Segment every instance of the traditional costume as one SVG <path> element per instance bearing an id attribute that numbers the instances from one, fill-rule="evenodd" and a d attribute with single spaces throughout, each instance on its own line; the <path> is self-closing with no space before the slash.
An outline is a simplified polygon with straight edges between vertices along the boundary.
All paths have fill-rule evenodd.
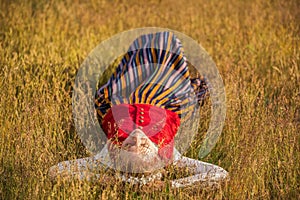
<path id="1" fill-rule="evenodd" d="M 174 141 L 180 127 L 190 122 L 199 114 L 199 107 L 203 102 L 208 93 L 206 83 L 204 78 L 199 76 L 191 78 L 189 67 L 193 67 L 188 62 L 184 54 L 183 48 L 178 38 L 172 32 L 160 32 L 156 33 L 143 35 L 139 37 L 134 41 L 120 61 L 114 72 L 106 83 L 98 89 L 95 99 L 95 106 L 99 122 L 108 139 L 109 142 L 100 153 L 93 157 L 63 162 L 52 168 L 52 174 L 59 174 L 67 169 L 71 173 L 80 174 L 80 178 L 86 178 L 82 169 L 88 170 L 95 169 L 98 167 L 111 168 L 125 171 L 116 167 L 116 161 L 109 156 L 109 145 L 113 145 L 121 148 L 124 141 L 129 137 L 131 133 L 138 129 L 143 133 L 146 138 L 150 139 L 163 163 L 152 170 L 153 174 L 147 177 L 139 178 L 122 176 L 121 179 L 128 182 L 144 184 L 152 180 L 161 178 L 157 169 L 172 164 L 181 167 L 190 167 L 192 176 L 187 177 L 171 181 L 173 187 L 181 187 L 192 184 L 198 181 L 211 181 L 216 183 L 226 178 L 228 174 L 225 170 L 217 166 L 182 156 L 176 149 L 174 145 Z M 71 168 L 74 164 L 78 167 L 72 172 Z M 139 174 L 144 171 L 138 171 Z"/>

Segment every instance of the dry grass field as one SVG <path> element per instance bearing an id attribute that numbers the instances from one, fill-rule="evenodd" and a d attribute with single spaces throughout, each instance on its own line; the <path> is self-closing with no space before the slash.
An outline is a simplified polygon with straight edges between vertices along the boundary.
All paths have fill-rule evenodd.
<path id="1" fill-rule="evenodd" d="M 166 1 L 162 0 L 138 1 L 71 0 L 63 1 L 56 0 L 46 1 L 34 0 L 16 1 L 0 0 L 0 172 L 0 199 L 300 199 L 300 150 L 299 146 L 300 122 L 300 2 L 296 0 L 255 0 L 251 1 L 239 0 L 216 0 Z M 204 160 L 221 166 L 229 171 L 231 179 L 219 188 L 212 190 L 205 189 L 200 186 L 173 190 L 166 186 L 160 190 L 137 190 L 128 185 L 116 184 L 103 184 L 74 181 L 68 182 L 51 182 L 47 176 L 49 167 L 61 161 L 89 156 L 76 133 L 72 116 L 72 87 L 78 69 L 90 51 L 102 41 L 118 33 L 129 29 L 148 26 L 165 27 L 184 33 L 200 43 L 209 53 L 216 63 L 226 87 L 227 111 L 225 126 L 216 147 Z M 187 155 L 195 158 L 200 147 L 195 144 Z"/>

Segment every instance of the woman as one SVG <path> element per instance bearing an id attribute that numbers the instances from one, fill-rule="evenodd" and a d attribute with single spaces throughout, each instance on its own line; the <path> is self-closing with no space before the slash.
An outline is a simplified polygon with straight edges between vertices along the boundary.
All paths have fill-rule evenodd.
<path id="1" fill-rule="evenodd" d="M 135 40 L 129 48 L 127 53 L 123 56 L 116 69 L 106 84 L 98 89 L 95 100 L 95 106 L 99 122 L 107 137 L 107 144 L 101 152 L 93 157 L 62 162 L 51 168 L 49 173 L 52 178 L 59 176 L 77 176 L 82 179 L 100 178 L 99 169 L 114 169 L 118 178 L 126 182 L 143 185 L 162 178 L 162 171 L 172 168 L 175 170 L 188 169 L 189 176 L 171 181 L 172 187 L 181 187 L 193 184 L 195 182 L 218 183 L 226 178 L 228 174 L 225 170 L 217 166 L 182 156 L 174 147 L 175 138 L 180 136 L 179 131 L 180 127 L 187 126 L 197 119 L 198 109 L 207 94 L 207 89 L 204 79 L 197 77 L 191 80 L 189 67 L 191 67 L 184 55 L 182 45 L 175 35 L 169 32 L 160 32 L 141 36 Z"/>

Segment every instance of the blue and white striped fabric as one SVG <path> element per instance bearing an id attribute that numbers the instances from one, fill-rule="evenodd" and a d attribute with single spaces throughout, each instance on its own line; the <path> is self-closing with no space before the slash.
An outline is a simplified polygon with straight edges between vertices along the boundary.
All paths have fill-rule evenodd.
<path id="1" fill-rule="evenodd" d="M 204 84 L 198 79 L 190 79 L 187 60 L 183 53 L 183 49 L 180 41 L 172 32 L 159 32 L 140 36 L 136 39 L 129 48 L 127 53 L 123 57 L 116 69 L 106 84 L 97 91 L 95 104 L 99 118 L 102 119 L 105 114 L 113 105 L 124 104 L 148 104 L 156 106 L 176 112 L 181 117 L 187 114 L 189 115 L 196 109 L 199 98 L 205 95 L 207 88 L 198 89 Z"/>

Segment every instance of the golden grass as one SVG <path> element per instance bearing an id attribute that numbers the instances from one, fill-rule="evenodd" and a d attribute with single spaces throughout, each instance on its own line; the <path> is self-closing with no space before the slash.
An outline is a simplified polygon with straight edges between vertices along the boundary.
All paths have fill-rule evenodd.
<path id="1" fill-rule="evenodd" d="M 300 75 L 299 26 L 300 6 L 297 0 L 284 1 L 274 0 L 233 1 L 228 0 L 218 1 L 160 1 L 152 0 L 145 3 L 137 1 L 49 1 L 8 1 L 2 0 L 0 12 L 0 116 L 0 199 L 42 199 L 46 198 L 69 199 L 92 199 L 96 198 L 111 199 L 266 199 L 299 199 L 299 172 Z M 121 31 L 144 26 L 167 27 L 187 34 L 202 44 L 216 62 L 225 83 L 227 96 L 227 114 L 226 123 L 221 137 L 216 147 L 204 160 L 224 167 L 231 174 L 231 180 L 219 189 L 210 191 L 197 187 L 171 191 L 167 186 L 160 191 L 143 192 L 121 184 L 103 186 L 98 184 L 59 181 L 55 183 L 50 182 L 46 174 L 49 167 L 63 160 L 83 157 L 88 155 L 77 136 L 73 124 L 71 99 L 73 82 L 80 64 L 92 49 L 102 41 Z M 195 145 L 188 155 L 196 158 L 199 146 Z"/>

